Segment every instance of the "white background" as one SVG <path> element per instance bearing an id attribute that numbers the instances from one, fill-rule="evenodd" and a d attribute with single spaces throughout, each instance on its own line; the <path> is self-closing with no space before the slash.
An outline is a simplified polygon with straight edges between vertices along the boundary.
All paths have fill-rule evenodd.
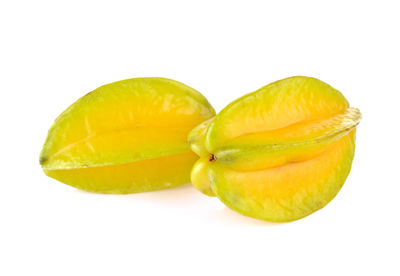
<path id="1" fill-rule="evenodd" d="M 183 1 L 10 1 L 0 3 L 1 154 L 0 231 L 0 275 L 296 275 L 400 275 L 400 210 L 399 151 L 400 10 L 397 1 Z M 46 177 L 39 166 L 38 157 L 48 129 L 56 116 L 79 97 L 101 85 L 126 78 L 156 76 L 172 78 L 191 86 L 204 94 L 218 111 L 234 99 L 269 83 L 292 75 L 303 75 L 317 77 L 340 90 L 354 107 L 359 107 L 364 115 L 358 128 L 356 154 L 350 176 L 339 194 L 327 207 L 304 219 L 288 224 L 272 224 L 244 217 L 226 208 L 218 199 L 205 197 L 189 185 L 172 190 L 130 195 L 100 195 L 83 192 Z"/>

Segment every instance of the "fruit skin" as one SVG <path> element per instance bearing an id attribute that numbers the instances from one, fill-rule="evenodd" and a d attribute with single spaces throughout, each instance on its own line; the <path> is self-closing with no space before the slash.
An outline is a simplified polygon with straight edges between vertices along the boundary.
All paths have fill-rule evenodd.
<path id="1" fill-rule="evenodd" d="M 152 191 L 175 187 L 190 182 L 189 174 L 193 164 L 198 158 L 195 154 L 186 151 L 185 153 L 153 159 L 149 159 L 136 162 L 132 162 L 124 164 L 100 167 L 95 167 L 76 169 L 71 173 L 69 169 L 63 170 L 45 170 L 46 175 L 62 182 L 83 190 L 96 193 L 117 194 L 122 194 Z"/>
<path id="2" fill-rule="evenodd" d="M 274 82 L 252 93 L 250 93 L 234 101 L 227 106 L 214 118 L 207 131 L 205 142 L 205 146 L 209 152 L 214 152 L 216 148 L 224 144 L 228 141 L 243 134 L 274 130 L 313 118 L 324 117 L 346 111 L 349 106 L 348 102 L 340 92 L 327 84 L 314 78 L 297 76 Z M 289 86 L 294 89 L 283 92 Z"/>
<path id="3" fill-rule="evenodd" d="M 194 128 L 195 129 L 191 130 L 188 136 L 188 142 L 193 152 L 194 152 L 201 157 L 206 156 L 209 154 L 206 148 L 205 147 L 205 140 L 206 132 L 209 126 L 213 119 L 214 118 L 210 118 Z"/>
<path id="4" fill-rule="evenodd" d="M 191 180 L 193 185 L 200 191 L 205 195 L 214 197 L 216 196 L 211 187 L 210 180 L 209 182 L 208 175 L 208 165 L 209 159 L 206 155 L 206 157 L 203 157 L 196 161 L 191 171 Z"/>
<path id="5" fill-rule="evenodd" d="M 214 197 L 215 193 L 211 189 L 210 183 L 208 179 L 208 163 L 211 156 L 210 155 L 205 147 L 205 140 L 207 129 L 214 118 L 210 118 L 202 123 L 196 127 L 189 133 L 188 137 L 188 141 L 192 151 L 196 153 L 200 158 L 193 166 L 191 173 L 191 181 L 194 186 L 205 195 Z"/>
<path id="6" fill-rule="evenodd" d="M 129 193 L 149 191 L 172 187 L 190 182 L 190 170 L 197 157 L 192 153 L 186 139 L 189 132 L 193 127 L 215 115 L 214 109 L 201 94 L 192 88 L 173 80 L 162 78 L 135 78 L 112 83 L 100 87 L 82 97 L 64 111 L 56 120 L 50 129 L 40 155 L 40 162 L 46 174 L 62 182 L 84 190 L 102 193 Z"/>
<path id="7" fill-rule="evenodd" d="M 334 198 L 344 183 L 350 171 L 354 155 L 355 130 L 343 138 L 323 154 L 311 159 L 265 170 L 246 172 L 234 171 L 222 166 L 216 162 L 211 164 L 209 170 L 211 181 L 211 188 L 228 207 L 244 215 L 259 219 L 275 222 L 289 222 L 305 217 L 322 208 Z M 282 189 L 280 185 L 290 186 Z"/>
<path id="8" fill-rule="evenodd" d="M 189 136 L 194 141 L 204 141 L 204 147 L 208 153 L 202 152 L 202 156 L 210 156 L 207 163 L 203 162 L 199 175 L 192 169 L 191 182 L 202 191 L 211 191 L 230 208 L 244 215 L 273 222 L 284 222 L 296 220 L 306 216 L 323 207 L 334 198 L 344 183 L 350 171 L 355 149 L 355 128 L 361 119 L 361 115 L 358 109 L 350 108 L 348 102 L 340 92 L 319 80 L 307 77 L 292 77 L 272 83 L 231 103 L 218 114 L 208 125 L 207 129 L 199 132 L 204 138 L 192 138 L 197 134 L 194 129 Z M 208 177 L 208 184 L 204 179 L 205 173 Z"/>

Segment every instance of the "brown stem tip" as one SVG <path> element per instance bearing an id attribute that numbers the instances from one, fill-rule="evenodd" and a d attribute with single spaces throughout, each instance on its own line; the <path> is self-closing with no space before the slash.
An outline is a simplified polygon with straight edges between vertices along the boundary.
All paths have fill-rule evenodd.
<path id="1" fill-rule="evenodd" d="M 210 162 L 212 162 L 216 160 L 217 160 L 215 156 L 212 154 L 210 154 L 209 159 Z"/>

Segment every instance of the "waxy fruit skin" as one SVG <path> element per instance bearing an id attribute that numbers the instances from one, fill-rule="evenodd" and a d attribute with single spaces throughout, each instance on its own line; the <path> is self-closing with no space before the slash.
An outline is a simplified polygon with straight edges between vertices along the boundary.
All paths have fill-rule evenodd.
<path id="1" fill-rule="evenodd" d="M 188 137 L 192 150 L 201 157 L 192 170 L 191 177 L 193 185 L 206 195 L 216 196 L 230 208 L 244 215 L 273 222 L 284 222 L 296 220 L 306 216 L 323 207 L 334 198 L 344 183 L 350 171 L 354 155 L 356 127 L 360 121 L 361 115 L 358 109 L 350 107 L 346 99 L 338 90 L 315 78 L 298 76 L 281 80 L 270 84 L 231 103 L 212 119 L 194 128 Z"/>
<path id="2" fill-rule="evenodd" d="M 192 88 L 173 80 L 162 78 L 135 78 L 116 82 L 102 86 L 82 97 L 65 110 L 56 120 L 50 129 L 40 155 L 40 162 L 45 173 L 49 176 L 62 182 L 86 191 L 102 193 L 130 193 L 150 191 L 172 187 L 190 182 L 190 170 L 198 158 L 190 149 L 186 137 L 192 128 L 215 115 L 215 111 L 203 95 Z"/>

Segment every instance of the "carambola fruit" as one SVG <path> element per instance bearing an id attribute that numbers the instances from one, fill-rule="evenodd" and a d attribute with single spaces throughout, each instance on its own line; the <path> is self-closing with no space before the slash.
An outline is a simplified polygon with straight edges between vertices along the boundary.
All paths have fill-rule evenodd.
<path id="1" fill-rule="evenodd" d="M 192 150 L 201 157 L 192 168 L 191 179 L 194 186 L 207 195 L 215 195 L 230 208 L 244 215 L 264 220 L 278 222 L 292 221 L 306 216 L 323 207 L 334 198 L 344 183 L 350 171 L 355 149 L 355 128 L 361 119 L 361 115 L 358 109 L 349 107 L 349 103 L 340 92 L 318 79 L 298 76 L 289 78 L 272 83 L 231 103 L 212 119 L 202 123 L 191 131 L 188 138 Z"/>
<path id="2" fill-rule="evenodd" d="M 190 182 L 190 171 L 193 164 L 198 158 L 190 149 L 186 137 L 192 128 L 215 115 L 215 111 L 208 102 L 199 92 L 177 81 L 161 78 L 136 78 L 120 81 L 102 86 L 82 97 L 68 108 L 58 117 L 49 131 L 40 156 L 40 162 L 45 173 L 49 176 L 62 182 L 83 190 L 104 193 L 130 193 L 156 190 L 175 186 Z"/>

